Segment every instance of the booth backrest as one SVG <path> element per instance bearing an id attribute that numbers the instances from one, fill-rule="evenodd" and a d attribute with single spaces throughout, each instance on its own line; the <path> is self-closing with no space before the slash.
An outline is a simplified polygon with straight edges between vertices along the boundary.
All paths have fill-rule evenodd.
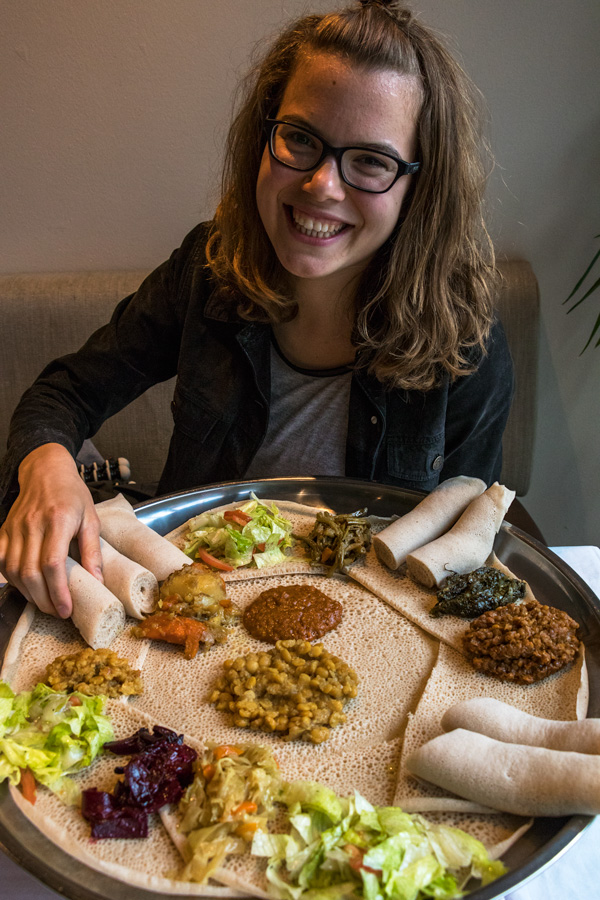
<path id="1" fill-rule="evenodd" d="M 0 275 L 0 449 L 4 453 L 10 416 L 21 395 L 49 360 L 79 348 L 94 330 L 107 321 L 118 301 L 136 290 L 147 271 L 121 271 Z M 517 389 L 504 444 L 503 482 L 524 496 L 529 486 L 535 423 L 539 301 L 537 282 L 528 261 L 508 260 L 498 264 L 502 275 L 497 305 L 507 333 L 517 372 Z M 170 404 L 175 384 L 172 380 L 154 387 L 104 424 L 93 441 L 103 458 L 124 456 L 131 462 L 132 476 L 138 483 L 152 483 L 158 480 L 165 460 L 172 428 Z"/>

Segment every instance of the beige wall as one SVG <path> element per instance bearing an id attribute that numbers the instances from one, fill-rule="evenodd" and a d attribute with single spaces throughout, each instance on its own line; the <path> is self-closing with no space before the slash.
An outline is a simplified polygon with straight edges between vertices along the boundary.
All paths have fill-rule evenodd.
<path id="1" fill-rule="evenodd" d="M 192 225 L 211 214 L 216 194 L 221 146 L 230 114 L 233 89 L 257 40 L 303 10 L 328 10 L 330 2 L 291 0 L 59 0 L 0 0 L 0 272 L 152 267 L 168 255 Z M 600 231 L 600 127 L 598 119 L 598 47 L 600 36 L 600 4 L 595 0 L 461 0 L 415 0 L 413 7 L 449 38 L 489 101 L 492 139 L 498 165 L 488 190 L 492 228 L 498 251 L 529 258 L 540 283 L 542 298 L 541 368 L 535 475 L 526 503 L 551 544 L 600 543 L 600 428 L 599 401 L 600 349 L 578 356 L 598 312 L 598 299 L 567 317 L 561 304 L 595 250 L 593 236 Z"/>

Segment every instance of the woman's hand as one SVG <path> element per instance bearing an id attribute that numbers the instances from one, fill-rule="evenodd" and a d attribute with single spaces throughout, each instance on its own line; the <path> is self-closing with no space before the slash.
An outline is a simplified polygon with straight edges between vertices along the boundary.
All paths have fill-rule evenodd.
<path id="1" fill-rule="evenodd" d="M 0 570 L 11 584 L 44 612 L 66 618 L 71 615 L 72 603 L 68 587 L 65 563 L 71 540 L 78 540 L 82 566 L 102 582 L 102 563 L 99 539 L 100 526 L 90 492 L 79 475 L 74 461 L 67 449 L 60 444 L 50 443 L 37 448 L 24 459 L 19 468 L 20 493 L 0 531 Z"/>

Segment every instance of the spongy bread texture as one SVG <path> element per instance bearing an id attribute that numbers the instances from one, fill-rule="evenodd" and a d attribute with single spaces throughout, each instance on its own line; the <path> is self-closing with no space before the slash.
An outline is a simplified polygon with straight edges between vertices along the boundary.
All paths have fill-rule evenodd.
<path id="1" fill-rule="evenodd" d="M 405 728 L 410 730 L 436 657 L 438 642 L 403 615 L 407 595 L 432 604 L 432 597 L 399 574 L 392 572 L 395 595 L 384 602 L 360 585 L 346 579 L 309 576 L 310 566 L 302 560 L 302 574 L 279 577 L 272 569 L 266 579 L 261 572 L 246 570 L 228 584 L 228 595 L 242 609 L 270 585 L 309 582 L 332 594 L 344 605 L 344 618 L 340 626 L 321 640 L 324 645 L 356 670 L 360 679 L 358 697 L 347 706 L 348 723 L 334 730 L 329 741 L 317 747 L 295 742 L 286 745 L 273 736 L 230 727 L 227 716 L 205 703 L 209 688 L 225 660 L 257 648 L 268 650 L 271 646 L 255 641 L 238 625 L 232 632 L 228 643 L 188 661 L 177 647 L 133 639 L 127 629 L 112 648 L 138 668 L 147 651 L 147 659 L 142 670 L 146 692 L 128 703 L 109 702 L 118 735 L 133 732 L 141 722 L 159 722 L 183 734 L 190 743 L 206 740 L 231 743 L 252 741 L 272 747 L 284 777 L 321 780 L 341 794 L 350 794 L 356 789 L 375 804 L 390 805 L 402 776 L 397 771 Z M 41 810 L 40 827 L 62 847 L 112 877 L 167 894 L 211 894 L 205 886 L 182 884 L 164 879 L 164 873 L 177 867 L 178 855 L 160 825 L 153 829 L 152 843 L 130 842 L 99 842 L 91 848 L 86 834 L 80 830 L 81 820 L 72 820 L 47 791 L 39 791 L 44 803 L 26 810 L 29 816 Z M 82 643 L 71 624 L 35 613 L 31 629 L 19 639 L 14 690 L 29 688 L 55 655 L 81 649 Z M 489 845 L 508 840 L 518 824 L 514 817 L 441 814 L 442 821 L 463 827 Z M 250 892 L 258 895 L 264 888 L 264 863 L 245 858 L 226 864 L 230 880 L 251 885 Z M 316 510 L 285 512 L 293 521 L 295 530 L 311 530 Z M 481 679 L 463 659 L 455 653 L 465 678 Z M 406 582 L 399 603 L 394 603 L 398 582 Z M 105 764 L 100 759 L 89 771 L 105 772 Z M 368 571 L 369 567 L 357 565 L 349 571 Z M 113 777 L 110 761 L 103 778 Z M 429 796 L 417 786 L 413 796 Z M 124 845 L 116 853 L 107 845 Z M 451 687 L 451 697 L 462 695 Z"/>
<path id="2" fill-rule="evenodd" d="M 137 563 L 120 553 L 103 539 L 100 539 L 101 548 L 104 584 L 123 604 L 128 615 L 139 619 L 153 611 L 158 601 L 159 592 L 157 579 L 154 574 Z"/>
<path id="3" fill-rule="evenodd" d="M 450 707 L 443 716 L 441 724 L 444 731 L 461 728 L 477 732 L 502 741 L 559 750 L 600 755 L 600 718 L 591 718 L 563 721 L 532 715 L 512 705 L 490 697 L 479 697 L 457 702 Z"/>
<path id="4" fill-rule="evenodd" d="M 408 554 L 443 534 L 458 518 L 468 505 L 473 500 L 485 490 L 486 485 L 481 479 L 461 475 L 447 480 L 441 483 L 410 511 L 376 535 L 373 542 L 376 553 L 382 563 L 392 569 L 396 569 L 405 561 Z"/>
<path id="5" fill-rule="evenodd" d="M 109 647 L 125 625 L 125 610 L 120 600 L 82 566 L 71 558 L 67 558 L 66 569 L 69 590 L 72 598 L 72 621 L 88 645 L 95 649 Z"/>
<path id="6" fill-rule="evenodd" d="M 595 815 L 600 813 L 600 758 L 595 754 L 584 754 L 499 741 L 482 734 L 459 728 L 440 735 L 419 748 L 405 760 L 409 771 L 419 777 L 444 787 L 475 802 L 487 802 L 496 809 L 526 816 L 563 816 L 577 814 Z"/>
<path id="7" fill-rule="evenodd" d="M 577 660 L 567 669 L 537 683 L 526 686 L 503 682 L 475 671 L 463 656 L 444 644 L 440 644 L 438 658 L 414 714 L 410 716 L 405 732 L 394 803 L 402 806 L 406 798 L 449 798 L 449 794 L 441 789 L 417 781 L 406 773 L 405 761 L 408 756 L 428 741 L 443 733 L 441 721 L 446 710 L 458 701 L 478 697 L 491 697 L 508 703 L 526 712 L 560 720 L 576 719 L 578 714 L 578 695 L 587 678 L 584 662 L 583 648 Z M 411 804 L 411 809 L 419 809 L 418 800 Z"/>
<path id="8" fill-rule="evenodd" d="M 57 618 L 42 613 L 31 604 L 27 604 L 15 629 L 5 655 L 5 659 L 1 674 L 15 692 L 29 690 L 37 683 L 44 680 L 46 666 L 57 657 L 78 652 L 84 648 L 85 644 L 71 621 Z M 112 644 L 111 649 L 121 658 L 127 659 L 132 669 L 142 669 L 150 641 L 133 638 L 130 634 L 130 628 L 126 627 Z M 133 626 L 134 620 L 128 619 L 128 624 Z"/>
<path id="9" fill-rule="evenodd" d="M 129 884 L 161 893 L 227 897 L 233 893 L 219 886 L 205 886 L 180 883 L 164 877 L 164 873 L 179 869 L 181 859 L 160 823 L 157 815 L 151 816 L 148 838 L 137 840 L 108 840 L 90 841 L 90 826 L 82 817 L 78 807 L 65 805 L 46 789 L 39 789 L 35 806 L 24 801 L 18 789 L 11 789 L 11 796 L 24 814 L 51 840 L 63 850 L 92 868 Z M 126 763 L 126 758 L 106 754 L 97 758 L 92 765 L 74 778 L 81 788 L 95 787 L 102 790 L 112 790 L 118 777 L 114 772 L 115 766 Z M 131 706 L 115 700 L 108 702 L 106 711 L 110 716 L 117 738 L 128 736 L 141 727 L 151 727 L 154 723 Z"/>
<path id="10" fill-rule="evenodd" d="M 371 747 L 401 737 L 408 712 L 414 708 L 432 667 L 436 652 L 436 642 L 377 598 L 359 586 L 336 577 L 312 576 L 309 583 L 327 594 L 333 592 L 344 608 L 341 625 L 321 639 L 322 644 L 356 671 L 359 679 L 358 697 L 346 706 L 347 724 L 332 730 L 331 737 L 320 747 L 300 742 L 283 743 L 279 737 L 232 727 L 229 715 L 207 704 L 212 685 L 222 673 L 224 661 L 254 651 L 269 651 L 273 645 L 256 640 L 240 625 L 232 630 L 228 642 L 186 661 L 179 649 L 157 641 L 151 644 L 143 673 L 146 690 L 136 701 L 136 707 L 192 736 L 209 734 L 212 740 L 225 743 L 251 741 L 264 743 L 277 748 L 277 757 L 288 778 L 304 777 L 319 755 Z M 277 585 L 296 585 L 306 583 L 307 575 L 289 575 L 282 578 L 262 578 L 230 585 L 228 595 L 239 608 L 244 609 L 263 591 Z M 399 690 L 392 695 L 389 684 L 398 684 Z M 353 786 L 350 773 L 347 784 L 352 791 Z"/>
<path id="11" fill-rule="evenodd" d="M 153 573 L 158 581 L 162 581 L 175 570 L 190 562 L 189 559 L 176 547 L 137 518 L 132 506 L 120 493 L 117 497 L 96 504 L 95 509 L 100 519 L 101 529 L 100 536 L 118 551 Z"/>
<path id="12" fill-rule="evenodd" d="M 483 565 L 492 551 L 495 538 L 507 510 L 515 496 L 515 492 L 496 482 L 486 491 L 471 502 L 453 527 L 441 537 L 415 550 L 407 556 L 407 567 L 410 575 L 416 580 L 428 587 L 439 586 L 452 573 L 464 574 L 472 571 Z"/>

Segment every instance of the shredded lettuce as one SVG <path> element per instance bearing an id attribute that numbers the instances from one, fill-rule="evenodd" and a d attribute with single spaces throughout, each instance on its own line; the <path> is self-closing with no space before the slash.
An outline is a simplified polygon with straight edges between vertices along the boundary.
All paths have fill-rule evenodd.
<path id="1" fill-rule="evenodd" d="M 79 794 L 78 786 L 65 776 L 89 765 L 100 751 L 104 743 L 114 737 L 110 721 L 103 713 L 106 698 L 100 696 L 90 697 L 78 692 L 68 694 L 54 691 L 45 684 L 39 684 L 32 690 L 15 694 L 6 682 L 0 682 L 0 783 L 6 779 L 13 785 L 20 784 L 22 769 L 29 768 L 38 782 L 47 786 L 67 802 L 76 802 Z"/>
<path id="2" fill-rule="evenodd" d="M 463 896 L 463 888 L 471 877 L 479 878 L 484 886 L 504 874 L 507 870 L 501 862 L 491 860 L 483 844 L 459 829 L 431 823 L 419 815 L 408 814 L 396 807 L 374 807 L 356 791 L 352 798 L 339 798 L 328 787 L 312 782 L 292 782 L 285 787 L 281 798 L 288 808 L 291 834 L 256 834 L 251 848 L 254 855 L 268 858 L 267 875 L 273 894 L 283 900 L 339 900 L 345 898 L 372 900 L 448 900 Z"/>
<path id="3" fill-rule="evenodd" d="M 190 520 L 183 551 L 192 559 L 196 558 L 199 549 L 203 549 L 220 560 L 235 568 L 250 565 L 262 568 L 273 566 L 286 561 L 285 550 L 291 546 L 292 523 L 280 514 L 276 504 L 267 505 L 261 502 L 255 495 L 251 494 L 252 499 L 240 505 L 236 508 L 251 518 L 243 527 L 225 519 L 224 512 L 205 512 Z"/>

